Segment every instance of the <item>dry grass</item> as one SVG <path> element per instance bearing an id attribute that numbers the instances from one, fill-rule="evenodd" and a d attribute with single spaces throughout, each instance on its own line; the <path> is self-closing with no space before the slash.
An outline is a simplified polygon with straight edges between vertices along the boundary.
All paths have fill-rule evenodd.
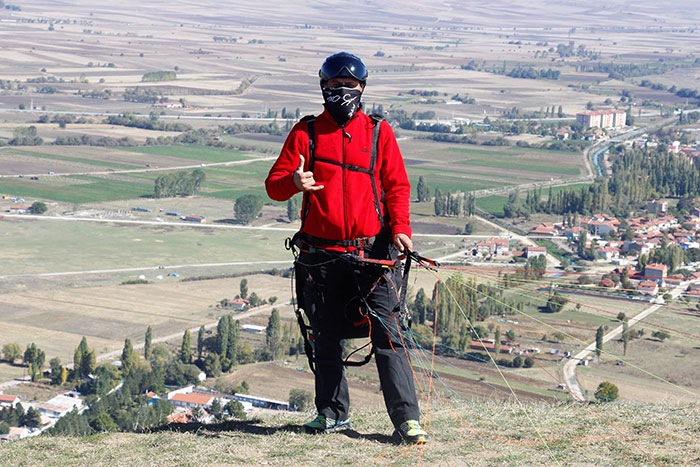
<path id="1" fill-rule="evenodd" d="M 232 421 L 206 426 L 196 424 L 179 426 L 148 434 L 100 434 L 82 438 L 42 437 L 0 444 L 0 455 L 8 465 L 143 465 L 160 466 L 181 465 L 393 465 L 585 465 L 600 464 L 617 466 L 636 465 L 697 465 L 700 461 L 700 451 L 697 441 L 698 406 L 647 406 L 642 408 L 617 404 L 589 407 L 569 404 L 551 405 L 479 402 L 455 404 L 423 414 L 432 440 L 423 448 L 395 445 L 387 417 L 382 411 L 359 411 L 353 415 L 353 430 L 324 436 L 309 436 L 300 431 L 299 426 L 310 415 L 302 413 L 265 414 L 247 421 Z"/>

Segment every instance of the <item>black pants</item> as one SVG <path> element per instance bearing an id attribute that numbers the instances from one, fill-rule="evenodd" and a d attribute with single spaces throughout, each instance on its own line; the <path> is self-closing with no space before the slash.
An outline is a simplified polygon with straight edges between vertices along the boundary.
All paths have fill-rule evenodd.
<path id="1" fill-rule="evenodd" d="M 404 344 L 407 336 L 402 333 L 399 313 L 393 312 L 397 307 L 400 277 L 393 271 L 348 260 L 340 255 L 321 251 L 313 253 L 302 252 L 295 265 L 299 303 L 309 317 L 314 339 L 314 355 L 316 363 L 315 388 L 316 392 L 315 403 L 319 414 L 335 420 L 344 420 L 348 418 L 350 399 L 342 361 L 341 339 L 367 337 L 370 330 L 381 387 L 388 413 L 395 427 L 410 419 L 419 420 L 419 409 L 416 397 L 412 370 Z M 357 325 L 365 313 L 369 318 L 369 323 Z"/>

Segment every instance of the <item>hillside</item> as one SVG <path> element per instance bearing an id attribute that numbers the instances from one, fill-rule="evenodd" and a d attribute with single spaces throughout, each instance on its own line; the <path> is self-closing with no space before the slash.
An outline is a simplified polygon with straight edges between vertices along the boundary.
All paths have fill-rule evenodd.
<path id="1" fill-rule="evenodd" d="M 470 401 L 437 410 L 425 417 L 431 437 L 430 443 L 423 448 L 401 446 L 393 443 L 387 417 L 380 411 L 355 412 L 352 418 L 355 430 L 322 436 L 308 436 L 297 428 L 310 414 L 295 413 L 265 414 L 247 421 L 231 421 L 213 425 L 192 424 L 147 434 L 103 433 L 82 438 L 42 437 L 0 444 L 0 457 L 3 465 L 228 465 L 388 465 L 512 465 L 516 464 L 535 465 L 700 465 L 700 447 L 697 442 L 700 414 L 698 406 L 635 405 L 609 404 L 588 407 L 580 404 L 545 405 Z"/>

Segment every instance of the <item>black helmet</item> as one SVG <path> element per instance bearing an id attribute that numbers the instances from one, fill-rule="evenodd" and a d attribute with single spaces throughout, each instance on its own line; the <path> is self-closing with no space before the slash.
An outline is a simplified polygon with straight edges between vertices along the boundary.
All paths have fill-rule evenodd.
<path id="1" fill-rule="evenodd" d="M 368 74 L 367 69 L 359 57 L 346 52 L 339 52 L 326 58 L 319 71 L 319 75 L 322 84 L 333 78 L 342 77 L 351 77 L 360 81 L 364 87 Z"/>

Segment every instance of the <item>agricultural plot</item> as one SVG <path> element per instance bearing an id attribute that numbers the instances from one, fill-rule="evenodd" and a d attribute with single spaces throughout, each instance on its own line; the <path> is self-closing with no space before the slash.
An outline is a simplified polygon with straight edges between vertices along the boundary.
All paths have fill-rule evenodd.
<path id="1" fill-rule="evenodd" d="M 226 311 L 215 306 L 221 299 L 234 297 L 239 291 L 239 278 L 200 281 L 140 284 L 37 291 L 29 290 L 22 292 L 0 294 L 0 305 L 4 311 L 0 319 L 3 332 L 3 342 L 17 342 L 23 347 L 34 341 L 49 355 L 58 356 L 65 362 L 72 361 L 73 350 L 83 336 L 87 337 L 90 345 L 100 354 L 120 349 L 126 336 L 136 343 L 142 342 L 147 326 L 153 327 L 154 338 L 166 336 L 190 328 L 216 321 Z M 249 290 L 264 298 L 277 295 L 279 302 L 288 301 L 289 279 L 266 275 L 248 276 Z"/>
<path id="2" fill-rule="evenodd" d="M 184 224 L 180 226 L 137 225 L 87 222 L 66 220 L 48 220 L 36 221 L 6 218 L 2 220 L 2 229 L 0 236 L 6 246 L 0 258 L 0 271 L 4 274 L 29 274 L 106 269 L 133 268 L 147 266 L 234 262 L 251 260 L 250 251 L 256 251 L 256 261 L 275 261 L 291 259 L 283 246 L 288 232 L 276 230 L 257 230 L 215 229 Z"/>
<path id="3" fill-rule="evenodd" d="M 73 176 L 60 179 L 47 177 L 36 180 L 25 178 L 0 179 L 0 192 L 27 198 L 33 198 L 79 204 L 122 199 L 130 199 L 153 196 L 153 183 L 138 183 L 104 177 L 78 176 Z"/>

